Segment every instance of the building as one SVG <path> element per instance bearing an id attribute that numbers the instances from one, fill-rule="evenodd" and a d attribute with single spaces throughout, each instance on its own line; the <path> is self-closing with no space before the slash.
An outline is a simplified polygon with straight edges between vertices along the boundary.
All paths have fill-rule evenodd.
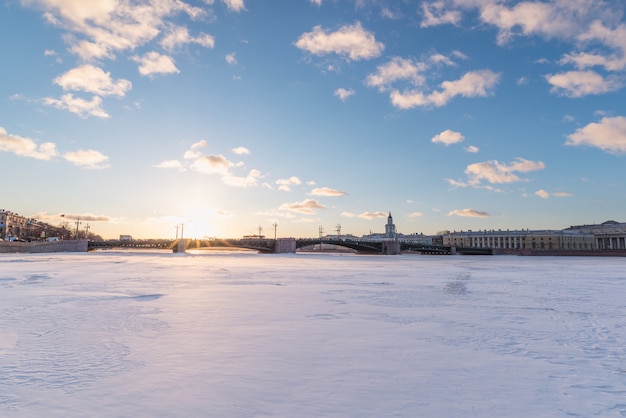
<path id="1" fill-rule="evenodd" d="M 396 238 L 396 230 L 394 222 L 393 224 L 393 219 L 391 214 L 390 211 L 387 219 L 387 223 L 385 227 L 385 239 L 390 240 L 395 240 Z"/>
<path id="2" fill-rule="evenodd" d="M 421 233 L 404 234 L 397 232 L 391 213 L 389 213 L 385 227 L 385 233 L 370 233 L 359 238 L 355 237 L 353 238 L 363 241 L 377 241 L 394 240 L 403 243 L 433 245 L 437 237 L 427 236 Z"/>
<path id="3" fill-rule="evenodd" d="M 617 249 L 622 250 L 626 249 L 626 223 L 622 223 L 611 220 L 598 224 L 574 226 L 573 225 L 563 231 L 577 231 L 583 233 L 591 233 L 595 236 L 594 248 L 601 250 L 608 250 Z"/>
<path id="4" fill-rule="evenodd" d="M 513 252 L 524 250 L 591 250 L 596 249 L 595 242 L 595 237 L 593 233 L 574 230 L 489 230 L 449 232 L 442 235 L 442 245 L 469 248 L 487 248 L 505 250 Z"/>
<path id="5" fill-rule="evenodd" d="M 9 240 L 21 238 L 25 238 L 31 232 L 29 227 L 32 225 L 34 220 L 27 219 L 27 218 L 16 213 L 2 209 L 0 212 L 0 238 L 3 240 Z"/>
<path id="6" fill-rule="evenodd" d="M 57 227 L 38 220 L 33 218 L 28 218 L 7 210 L 0 209 L 0 240 L 6 241 L 11 240 L 23 240 L 27 241 L 44 240 L 48 237 L 56 237 L 60 239 L 69 239 L 71 234 L 69 230 L 64 225 Z"/>

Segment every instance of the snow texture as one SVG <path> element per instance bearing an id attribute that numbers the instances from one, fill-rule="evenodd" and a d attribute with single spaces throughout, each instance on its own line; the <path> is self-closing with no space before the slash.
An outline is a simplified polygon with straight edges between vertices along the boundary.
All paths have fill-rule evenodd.
<path id="1" fill-rule="evenodd" d="M 311 254 L 269 255 L 211 252 L 200 254 L 107 251 L 81 254 L 0 255 L 0 417 L 509 417 L 626 417 L 626 262 L 623 258 L 430 256 L 370 256 Z"/>

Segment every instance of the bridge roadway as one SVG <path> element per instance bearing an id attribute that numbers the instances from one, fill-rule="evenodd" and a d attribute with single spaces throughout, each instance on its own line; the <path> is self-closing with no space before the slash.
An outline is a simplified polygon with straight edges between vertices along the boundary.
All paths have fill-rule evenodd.
<path id="1" fill-rule="evenodd" d="M 217 238 L 204 240 L 186 239 L 184 250 L 207 248 L 238 248 L 255 250 L 264 253 L 291 252 L 321 244 L 333 245 L 353 249 L 358 253 L 367 254 L 381 254 L 385 253 L 384 241 L 365 241 L 357 240 L 317 239 L 308 238 L 302 239 L 222 239 Z M 460 254 L 473 255 L 493 255 L 492 248 L 456 248 L 448 246 L 407 243 L 402 242 L 399 246 L 401 252 L 440 255 Z M 107 241 L 89 241 L 88 250 L 116 248 L 150 248 L 178 250 L 179 244 L 178 240 L 134 240 L 130 241 L 114 240 Z M 295 240 L 295 247 L 291 244 Z"/>

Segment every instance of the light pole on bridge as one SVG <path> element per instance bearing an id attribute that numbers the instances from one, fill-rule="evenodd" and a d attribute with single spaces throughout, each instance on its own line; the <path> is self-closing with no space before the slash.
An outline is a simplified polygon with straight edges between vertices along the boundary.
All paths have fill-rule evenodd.
<path id="1" fill-rule="evenodd" d="M 81 221 L 80 223 L 80 218 L 77 218 L 76 223 L 75 221 L 76 225 L 76 229 L 75 238 L 78 239 L 79 225 L 83 223 Z"/>

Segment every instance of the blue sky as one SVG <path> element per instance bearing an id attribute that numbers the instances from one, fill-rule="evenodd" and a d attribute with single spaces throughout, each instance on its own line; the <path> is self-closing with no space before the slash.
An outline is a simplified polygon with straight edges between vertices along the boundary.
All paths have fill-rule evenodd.
<path id="1" fill-rule="evenodd" d="M 364 234 L 383 231 L 389 210 L 400 233 L 434 234 L 442 230 L 546 228 L 556 229 L 614 219 L 623 222 L 626 194 L 623 176 L 626 148 L 626 7 L 621 0 L 498 1 L 494 0 L 379 1 L 373 0 L 292 0 L 287 2 L 248 0 L 101 0 L 0 0 L 1 67 L 0 100 L 0 161 L 4 174 L 0 207 L 55 224 L 79 218 L 101 236 L 174 237 L 176 225 L 185 224 L 185 236 L 237 237 L 258 232 L 281 236 L 317 236 L 321 225 L 325 233 Z"/>

